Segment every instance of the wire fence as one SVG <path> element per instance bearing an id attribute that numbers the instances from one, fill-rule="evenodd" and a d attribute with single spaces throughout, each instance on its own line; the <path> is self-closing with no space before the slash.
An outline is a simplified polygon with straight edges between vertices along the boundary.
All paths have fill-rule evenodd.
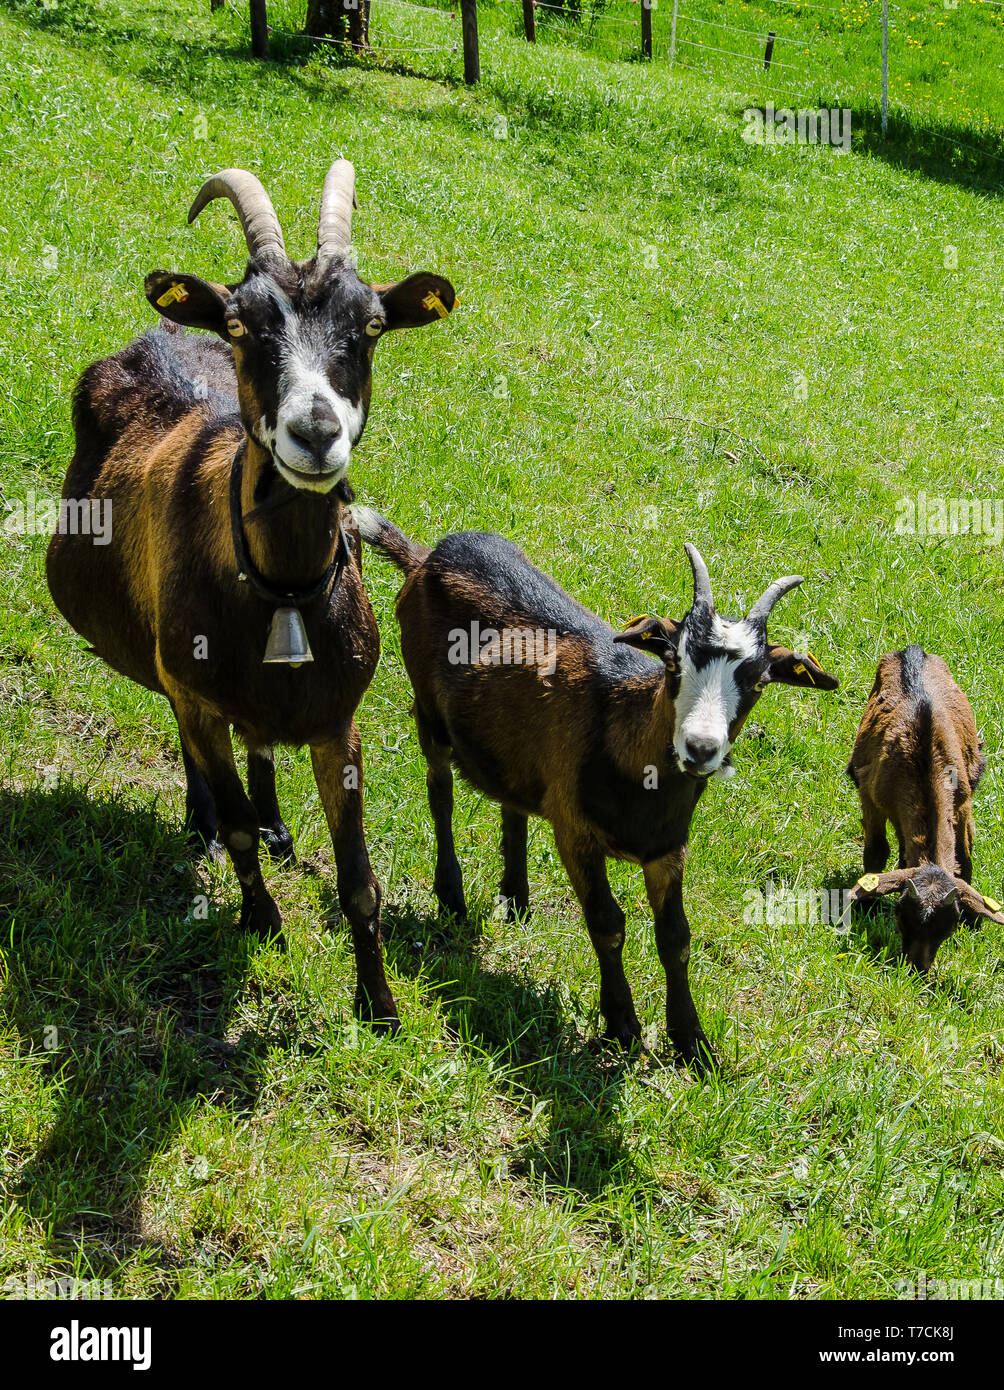
<path id="1" fill-rule="evenodd" d="M 674 0 L 670 32 L 668 60 L 747 97 L 747 106 L 758 106 L 776 128 L 766 130 L 765 143 L 792 143 L 790 132 L 805 108 L 832 115 L 845 111 L 848 141 L 851 116 L 862 139 L 886 138 L 890 127 L 904 159 L 933 165 L 948 162 L 994 184 L 1004 168 L 1004 130 L 1000 74 L 1004 72 L 1004 0 L 944 0 L 940 7 L 885 0 L 783 0 Z M 787 127 L 779 141 L 773 141 L 782 117 Z M 801 124 L 796 124 L 794 143 L 803 144 Z M 973 59 L 963 67 L 958 59 L 968 51 Z M 951 26 L 960 26 L 966 37 L 962 43 Z M 842 145 L 846 129 L 838 126 Z"/>
<path id="2" fill-rule="evenodd" d="M 683 68 L 746 98 L 747 104 L 782 111 L 809 106 L 853 109 L 857 120 L 882 106 L 884 134 L 886 103 L 881 83 L 882 10 L 886 9 L 889 56 L 888 108 L 898 129 L 927 116 L 926 135 L 971 161 L 984 158 L 1004 168 L 1004 127 L 979 110 L 980 75 L 959 71 L 954 57 L 937 58 L 939 45 L 957 9 L 978 43 L 996 44 L 996 51 L 980 53 L 988 70 L 1004 71 L 1004 0 L 943 0 L 944 10 L 890 0 L 646 0 L 455 0 L 455 4 L 425 4 L 418 0 L 369 0 L 367 43 L 354 47 L 346 35 L 306 36 L 292 18 L 299 0 L 268 0 L 290 22 L 270 24 L 267 32 L 288 50 L 308 52 L 315 43 L 360 60 L 402 66 L 429 76 L 478 79 L 480 47 L 490 52 L 497 41 L 527 40 L 540 45 L 566 45 L 615 61 L 645 61 Z M 932 86 L 931 70 L 951 82 Z M 364 0 L 331 0 L 332 6 L 358 4 Z M 958 46 L 945 42 L 945 55 L 957 54 Z M 250 0 L 263 10 L 266 0 Z"/>
<path id="3" fill-rule="evenodd" d="M 418 3 L 414 0 L 370 0 L 362 44 L 354 42 L 345 18 L 341 16 L 343 33 L 310 34 L 289 24 L 270 23 L 267 30 L 271 40 L 277 40 L 283 51 L 304 54 L 319 46 L 336 57 L 409 68 L 433 76 L 459 75 L 463 61 L 463 42 L 460 24 L 460 9 Z"/>

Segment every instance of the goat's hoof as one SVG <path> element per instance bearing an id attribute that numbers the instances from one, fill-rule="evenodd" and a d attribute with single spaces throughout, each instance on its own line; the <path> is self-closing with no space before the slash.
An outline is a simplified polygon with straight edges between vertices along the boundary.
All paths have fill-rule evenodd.
<path id="1" fill-rule="evenodd" d="M 603 1036 L 603 1042 L 608 1045 L 616 1045 L 629 1054 L 641 1055 L 648 1050 L 645 1045 L 643 1040 L 640 1026 L 637 1021 L 627 1022 L 617 1024 L 608 1024 Z"/>
<path id="2" fill-rule="evenodd" d="M 446 896 L 437 894 L 440 917 L 452 919 L 458 924 L 466 924 L 468 917 L 466 903 L 462 895 L 458 898 L 452 895 Z"/>
<path id="3" fill-rule="evenodd" d="M 393 1035 L 400 1031 L 401 1025 L 393 999 L 388 990 L 379 1001 L 374 1001 L 364 990 L 357 990 L 355 998 L 355 1015 L 359 1021 L 369 1024 L 377 1035 Z"/>
<path id="4" fill-rule="evenodd" d="M 251 933 L 264 942 L 271 942 L 284 950 L 286 945 L 282 927 L 282 920 L 278 906 L 270 899 L 264 902 L 258 901 L 243 905 L 238 929 Z"/>
<path id="5" fill-rule="evenodd" d="M 217 864 L 225 861 L 226 855 L 224 846 L 217 837 L 215 830 L 211 833 L 192 829 L 187 838 L 188 844 L 198 860 Z"/>
<path id="6" fill-rule="evenodd" d="M 297 863 L 293 839 L 288 830 L 276 831 L 265 828 L 260 831 L 262 843 L 271 861 L 293 866 Z"/>
<path id="7" fill-rule="evenodd" d="M 528 921 L 531 915 L 529 900 L 521 898 L 508 896 L 503 892 L 500 896 L 505 900 L 506 908 L 506 918 L 507 922 L 515 923 Z"/>
<path id="8" fill-rule="evenodd" d="M 696 1074 L 700 1076 L 706 1076 L 718 1070 L 718 1063 L 712 1048 L 702 1031 L 698 1029 L 695 1033 L 684 1037 L 671 1035 L 671 1041 L 682 1062 Z"/>

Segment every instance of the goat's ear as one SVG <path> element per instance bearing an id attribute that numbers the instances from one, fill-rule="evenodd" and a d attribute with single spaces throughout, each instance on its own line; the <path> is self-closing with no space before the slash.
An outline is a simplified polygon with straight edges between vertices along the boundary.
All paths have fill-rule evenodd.
<path id="1" fill-rule="evenodd" d="M 798 653 L 779 645 L 768 643 L 769 664 L 768 669 L 769 680 L 773 682 L 828 691 L 835 690 L 839 685 L 839 679 L 822 669 L 817 659 L 809 653 Z"/>
<path id="2" fill-rule="evenodd" d="M 1004 926 L 1004 910 L 995 900 L 984 895 L 957 876 L 955 882 L 959 894 L 961 910 L 966 918 L 972 923 L 983 917 Z"/>
<path id="3" fill-rule="evenodd" d="M 387 321 L 385 327 L 389 330 L 421 326 L 447 316 L 455 306 L 456 294 L 449 280 L 434 274 L 422 272 L 414 274 L 395 284 L 374 287 L 382 301 Z"/>
<path id="4" fill-rule="evenodd" d="M 227 286 L 205 281 L 195 276 L 154 271 L 145 278 L 145 296 L 159 314 L 172 321 L 188 327 L 210 330 L 227 339 L 226 308 L 232 294 Z"/>
<path id="5" fill-rule="evenodd" d="M 912 878 L 915 869 L 904 869 L 881 873 L 866 873 L 861 877 L 850 891 L 849 898 L 854 902 L 894 893 L 899 893 Z"/>
<path id="6" fill-rule="evenodd" d="M 671 621 L 665 623 L 656 618 L 643 617 L 632 620 L 625 631 L 617 633 L 613 638 L 614 642 L 625 643 L 663 659 L 675 657 L 678 629 L 679 625 Z"/>

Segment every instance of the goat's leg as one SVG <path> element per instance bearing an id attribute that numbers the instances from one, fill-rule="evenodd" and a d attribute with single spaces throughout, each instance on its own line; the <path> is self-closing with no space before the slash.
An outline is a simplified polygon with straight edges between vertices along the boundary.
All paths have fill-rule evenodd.
<path id="1" fill-rule="evenodd" d="M 200 855 L 204 854 L 213 861 L 223 857 L 223 847 L 218 838 L 218 823 L 215 803 L 205 779 L 190 751 L 182 739 L 181 749 L 186 781 L 185 823 L 190 844 Z"/>
<path id="2" fill-rule="evenodd" d="M 248 752 L 247 763 L 249 796 L 254 805 L 264 846 L 271 859 L 292 864 L 296 862 L 292 835 L 283 821 L 276 794 L 274 757 L 271 748 L 261 748 Z"/>
<path id="3" fill-rule="evenodd" d="M 503 877 L 500 886 L 500 894 L 506 899 L 508 920 L 512 921 L 529 915 L 529 894 L 527 864 L 527 816 L 517 811 L 504 807 L 501 812 L 502 832 Z"/>
<path id="4" fill-rule="evenodd" d="M 880 872 L 885 868 L 889 855 L 889 848 L 886 831 L 886 817 L 867 794 L 861 792 L 862 819 L 864 834 L 863 861 L 864 869 L 867 873 Z M 897 831 L 900 843 L 900 853 L 901 859 L 903 854 L 902 839 Z"/>
<path id="5" fill-rule="evenodd" d="M 957 813 L 956 838 L 955 851 L 959 876 L 967 883 L 972 883 L 972 852 L 974 837 L 974 823 L 970 807 L 966 806 Z"/>
<path id="6" fill-rule="evenodd" d="M 627 1047 L 637 1047 L 641 1042 L 641 1030 L 622 962 L 625 916 L 611 891 L 607 877 L 603 850 L 589 837 L 555 826 L 555 840 L 558 851 L 580 903 L 600 969 L 600 1008 L 606 1022 L 605 1036 Z"/>
<path id="7" fill-rule="evenodd" d="M 682 888 L 685 850 L 681 849 L 645 866 L 644 870 L 647 893 L 654 914 L 657 949 L 666 974 L 667 989 L 666 1002 L 667 1029 L 672 1043 L 685 1062 L 699 1072 L 716 1065 L 714 1054 L 703 1031 L 691 994 L 688 975 L 691 933 L 683 905 Z"/>
<path id="8" fill-rule="evenodd" d="M 371 868 L 363 830 L 363 785 L 361 744 L 358 730 L 353 720 L 343 738 L 311 746 L 312 766 L 331 836 L 336 863 L 339 903 L 351 926 L 357 978 L 355 1008 L 358 1018 L 397 1027 L 397 1010 L 384 974 L 380 926 L 380 888 Z"/>
<path id="9" fill-rule="evenodd" d="M 461 922 L 466 920 L 467 915 L 461 867 L 456 855 L 452 827 L 453 801 L 453 776 L 448 746 L 436 741 L 429 722 L 416 707 L 416 723 L 420 745 L 427 764 L 426 780 L 428 800 L 433 819 L 436 842 L 436 861 L 434 889 L 441 911 Z"/>
<path id="10" fill-rule="evenodd" d="M 196 703 L 179 702 L 177 710 L 183 744 L 189 748 L 194 762 L 207 784 L 219 817 L 219 832 L 240 881 L 242 893 L 240 928 L 266 938 L 281 931 L 281 916 L 263 881 L 258 860 L 259 829 L 257 812 L 246 793 L 236 770 L 229 727 L 225 721 L 206 714 Z"/>

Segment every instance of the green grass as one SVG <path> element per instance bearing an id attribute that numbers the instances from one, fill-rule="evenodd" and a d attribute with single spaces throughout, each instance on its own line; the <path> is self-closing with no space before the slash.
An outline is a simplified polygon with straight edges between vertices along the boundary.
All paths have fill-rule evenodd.
<path id="1" fill-rule="evenodd" d="M 205 173 L 230 164 L 256 169 L 271 192 L 295 255 L 312 247 L 321 177 L 338 150 L 357 162 L 360 271 L 376 281 L 424 267 L 450 276 L 462 298 L 450 321 L 379 348 L 371 421 L 352 472 L 357 492 L 423 541 L 465 526 L 500 529 L 577 596 L 617 624 L 643 611 L 681 615 L 690 594 L 684 539 L 702 548 L 723 610 L 738 610 L 780 573 L 803 572 L 807 582 L 776 611 L 775 637 L 806 642 L 843 681 L 833 697 L 769 690 L 736 751 L 738 777 L 710 789 L 695 820 L 687 888 L 695 998 L 724 1065 L 706 1084 L 676 1070 L 664 1042 L 662 977 L 639 873 L 618 865 L 611 876 L 630 919 L 626 966 L 655 1056 L 642 1066 L 598 1050 L 598 978 L 587 936 L 545 826 L 531 832 L 532 923 L 507 928 L 493 911 L 500 868 L 495 808 L 461 791 L 455 824 L 475 922 L 459 934 L 432 916 L 432 834 L 393 615 L 394 577 L 374 561 L 366 567 L 385 655 L 362 707 L 369 847 L 385 891 L 388 967 L 405 1028 L 382 1040 L 351 1022 L 352 952 L 332 913 L 330 851 L 305 752 L 281 758 L 280 795 L 306 865 L 268 873 L 287 923 L 288 956 L 238 937 L 234 874 L 193 866 L 181 835 L 183 784 L 172 718 L 162 700 L 112 677 L 56 615 L 44 585 L 44 537 L 5 538 L 0 555 L 0 959 L 0 1281 L 78 1272 L 137 1297 L 885 1297 L 900 1278 L 1002 1275 L 1004 937 L 994 925 L 949 941 L 926 987 L 899 964 L 889 910 L 841 937 L 825 925 L 757 927 L 742 922 L 749 887 L 848 884 L 861 869 L 857 803 L 843 771 L 878 656 L 913 639 L 944 655 L 972 699 L 990 760 L 977 805 L 976 881 L 1002 898 L 1002 551 L 973 536 L 923 541 L 893 531 L 901 495 L 1001 496 L 998 344 L 1002 205 L 993 143 L 1004 119 L 999 23 L 980 10 L 950 12 L 953 76 L 902 102 L 885 146 L 874 137 L 874 82 L 819 88 L 862 114 L 852 153 L 746 145 L 742 110 L 765 95 L 721 74 L 605 60 L 584 44 L 546 35 L 534 51 L 512 35 L 512 16 L 482 12 L 484 84 L 465 90 L 453 55 L 432 55 L 425 68 L 341 62 L 290 39 L 271 65 L 247 58 L 244 15 L 185 0 L 0 8 L 0 125 L 2 129 L 0 486 L 7 501 L 57 491 L 72 447 L 67 406 L 77 373 L 151 323 L 141 279 L 154 266 L 231 278 L 244 262 L 235 220 L 219 206 L 187 229 L 184 211 Z M 970 113 L 946 108 L 950 86 L 972 96 Z M 970 160 L 935 135 L 974 144 Z"/>

